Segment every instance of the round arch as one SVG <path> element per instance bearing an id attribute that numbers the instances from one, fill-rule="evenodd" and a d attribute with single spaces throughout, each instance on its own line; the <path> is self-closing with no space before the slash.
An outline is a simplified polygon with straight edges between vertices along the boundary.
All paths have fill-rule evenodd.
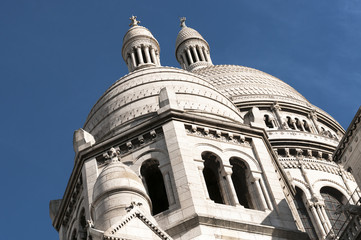
<path id="1" fill-rule="evenodd" d="M 304 182 L 298 179 L 294 178 L 293 179 L 293 184 L 296 189 L 296 187 L 299 188 L 305 195 L 306 199 L 308 199 L 308 200 L 312 198 L 312 197 L 307 187 Z"/>
<path id="2" fill-rule="evenodd" d="M 152 149 L 142 153 L 137 156 L 133 166 L 134 166 L 134 169 L 136 169 L 136 174 L 137 172 L 138 176 L 141 176 L 141 172 L 140 171 L 142 166 L 144 162 L 150 159 L 154 159 L 158 161 L 160 169 L 162 169 L 162 166 L 169 164 L 169 160 L 166 153 L 163 150 L 159 149 Z"/>
<path id="3" fill-rule="evenodd" d="M 215 154 L 221 159 L 223 159 L 223 150 L 217 146 L 212 144 L 206 143 L 199 143 L 195 145 L 195 151 L 193 151 L 193 159 L 201 159 L 202 153 L 205 152 L 211 152 Z"/>
<path id="4" fill-rule="evenodd" d="M 229 161 L 232 157 L 239 158 L 243 160 L 248 166 L 251 172 L 260 172 L 262 171 L 260 166 L 256 159 L 253 158 L 253 157 L 246 153 L 237 149 L 229 148 L 228 148 L 224 150 L 224 156 L 227 162 L 227 164 L 230 164 Z"/>
<path id="5" fill-rule="evenodd" d="M 329 187 L 333 188 L 337 190 L 341 193 L 342 193 L 345 198 L 348 199 L 350 198 L 349 194 L 347 193 L 347 189 L 343 186 L 335 181 L 334 181 L 327 179 L 320 179 L 316 181 L 313 184 L 314 191 L 315 191 L 319 196 L 321 191 L 320 190 L 324 187 Z"/>

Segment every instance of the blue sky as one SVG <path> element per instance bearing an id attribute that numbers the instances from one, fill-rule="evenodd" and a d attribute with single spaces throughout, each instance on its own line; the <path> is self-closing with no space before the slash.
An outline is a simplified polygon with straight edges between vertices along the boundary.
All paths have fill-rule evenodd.
<path id="1" fill-rule="evenodd" d="M 1 124 L 2 128 L 0 141 L 2 168 L 0 179 L 2 212 L 0 218 L 3 239 L 58 239 L 57 233 L 52 227 L 48 212 L 48 202 L 62 197 L 73 166 L 74 154 L 72 146 L 73 131 L 83 126 L 88 113 L 95 102 L 112 83 L 127 73 L 126 66 L 121 57 L 122 39 L 128 28 L 130 15 L 136 15 L 143 25 L 152 31 L 161 45 L 161 62 L 163 66 L 179 66 L 174 57 L 175 40 L 179 29 L 179 17 L 187 16 L 187 25 L 199 31 L 210 44 L 213 64 L 233 64 L 253 67 L 276 76 L 292 86 L 307 98 L 310 102 L 331 114 L 344 128 L 348 126 L 361 103 L 361 0 L 300 0 L 206 1 L 164 1 L 78 0 L 74 1 L 34 0 L 1 0 L 0 5 L 0 73 L 1 81 L 0 94 Z"/>

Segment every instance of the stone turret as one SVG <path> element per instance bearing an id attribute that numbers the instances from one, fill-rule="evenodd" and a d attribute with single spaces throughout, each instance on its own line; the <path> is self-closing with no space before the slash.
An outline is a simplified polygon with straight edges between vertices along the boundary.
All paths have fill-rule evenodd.
<path id="1" fill-rule="evenodd" d="M 122 56 L 128 67 L 129 72 L 142 68 L 153 66 L 160 66 L 160 59 L 159 55 L 160 49 L 158 41 L 154 37 L 150 31 L 147 28 L 137 25 L 141 22 L 136 20 L 136 16 L 133 16 L 130 18 L 131 22 L 131 27 L 125 35 L 123 39 Z"/>
<path id="2" fill-rule="evenodd" d="M 141 210 L 146 214 L 150 215 L 151 209 L 151 202 L 148 196 L 141 180 L 130 168 L 119 161 L 119 153 L 112 147 L 107 154 L 108 161 L 110 162 L 103 170 L 98 177 L 94 185 L 92 209 L 92 218 L 94 222 L 94 227 L 99 230 L 104 231 L 111 227 L 116 222 L 122 219 L 127 213 L 127 208 L 131 207 L 131 203 L 133 202 L 140 206 Z"/>
<path id="3" fill-rule="evenodd" d="M 176 58 L 179 63 L 183 69 L 191 71 L 200 68 L 213 65 L 210 55 L 210 49 L 208 44 L 206 40 L 195 30 L 186 26 L 185 23 L 186 18 L 182 17 L 181 20 L 181 29 L 178 34 L 176 41 Z"/>

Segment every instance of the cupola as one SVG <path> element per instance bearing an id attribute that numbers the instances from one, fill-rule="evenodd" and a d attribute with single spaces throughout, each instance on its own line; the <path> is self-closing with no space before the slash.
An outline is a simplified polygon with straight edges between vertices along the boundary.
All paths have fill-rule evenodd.
<path id="1" fill-rule="evenodd" d="M 131 204 L 133 202 L 137 203 L 142 211 L 150 215 L 151 209 L 151 202 L 148 196 L 141 180 L 134 171 L 120 161 L 119 152 L 112 147 L 105 156 L 108 160 L 108 164 L 99 175 L 94 185 L 92 199 L 93 197 L 92 209 L 91 213 L 95 228 L 102 231 L 107 230 L 113 224 L 122 218 L 127 213 L 127 209 Z"/>
<path id="2" fill-rule="evenodd" d="M 146 28 L 138 25 L 141 21 L 137 21 L 136 16 L 132 16 L 131 18 L 130 28 L 123 38 L 122 56 L 128 67 L 129 72 L 142 68 L 152 66 L 160 66 L 160 56 L 159 58 L 160 49 L 158 41 L 154 37 L 150 31 Z"/>
<path id="3" fill-rule="evenodd" d="M 184 16 L 181 20 L 181 29 L 178 34 L 176 41 L 176 58 L 179 63 L 183 69 L 191 71 L 200 68 L 213 65 L 211 60 L 210 53 L 210 49 L 208 44 L 206 40 L 195 30 L 186 26 L 185 22 L 186 18 Z"/>

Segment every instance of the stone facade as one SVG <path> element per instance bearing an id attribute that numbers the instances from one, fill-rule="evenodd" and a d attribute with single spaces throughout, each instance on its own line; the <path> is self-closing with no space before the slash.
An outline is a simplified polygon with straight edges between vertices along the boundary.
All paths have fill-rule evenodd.
<path id="1" fill-rule="evenodd" d="M 160 46 L 148 29 L 138 25 L 136 18 L 132 16 L 130 28 L 124 37 L 122 55 L 130 72 L 113 84 L 100 98 L 90 112 L 83 128 L 74 133 L 75 164 L 62 200 L 50 201 L 50 214 L 54 227 L 59 232 L 60 240 L 142 239 L 324 239 L 332 229 L 333 221 L 329 201 L 344 202 L 357 187 L 353 176 L 334 161 L 332 155 L 344 133 L 343 128 L 329 115 L 309 102 L 293 88 L 275 77 L 252 68 L 225 65 L 213 66 L 208 43 L 197 31 L 185 25 L 185 19 L 181 19 L 181 29 L 176 40 L 176 57 L 182 69 L 161 66 L 159 59 Z"/>
<path id="2" fill-rule="evenodd" d="M 360 107 L 345 134 L 341 140 L 334 154 L 334 161 L 341 164 L 346 172 L 352 173 L 359 187 L 361 186 L 361 145 L 360 141 L 361 137 L 361 107 Z M 344 227 L 339 231 L 334 233 L 334 236 L 329 236 L 338 239 L 359 239 L 361 236 L 361 195 L 359 191 L 354 191 L 351 198 L 349 202 L 340 208 L 340 211 L 344 212 L 348 215 L 347 219 L 343 221 Z"/>

